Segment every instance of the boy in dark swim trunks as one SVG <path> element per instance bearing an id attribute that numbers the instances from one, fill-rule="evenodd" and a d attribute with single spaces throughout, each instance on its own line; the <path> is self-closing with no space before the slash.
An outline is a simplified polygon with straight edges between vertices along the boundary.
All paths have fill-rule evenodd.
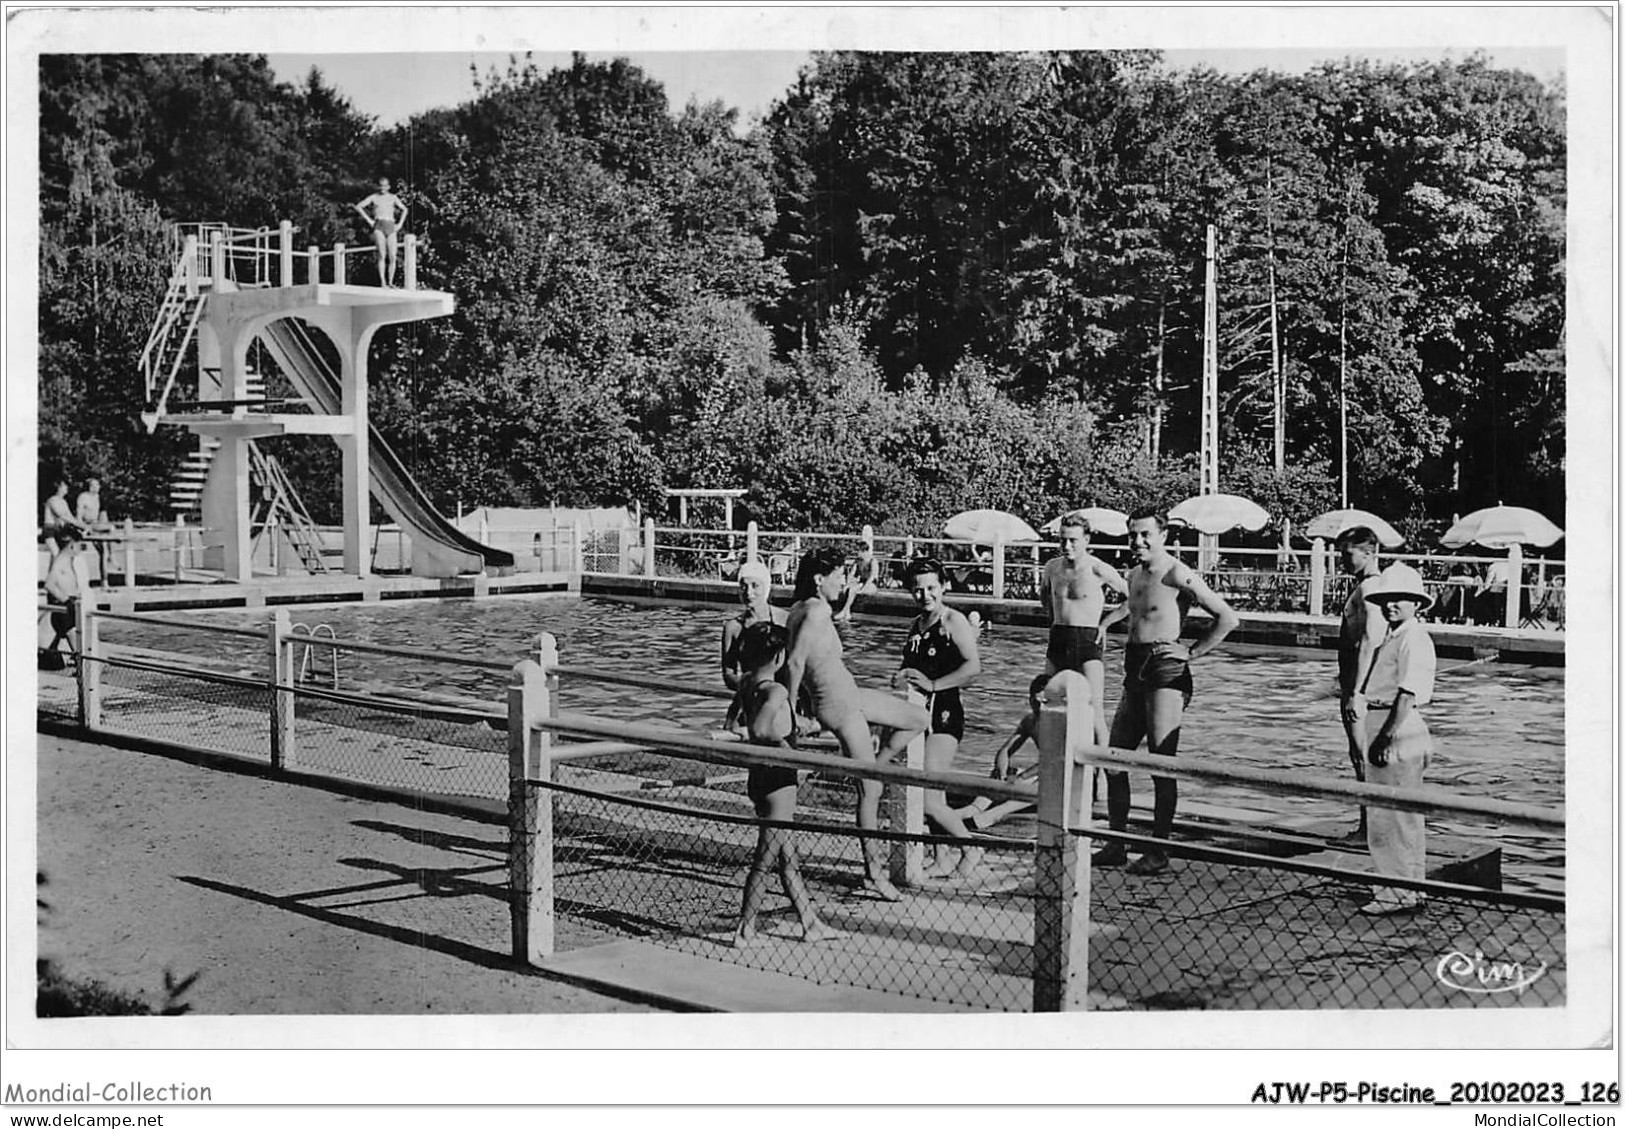
<path id="1" fill-rule="evenodd" d="M 795 728 L 787 689 L 775 679 L 784 657 L 785 631 L 782 625 L 763 620 L 744 629 L 737 645 L 743 676 L 729 715 L 737 715 L 749 740 L 762 745 L 785 747 Z M 758 938 L 756 924 L 770 871 L 777 870 L 786 896 L 801 920 L 803 940 L 815 942 L 842 935 L 822 921 L 813 906 L 798 867 L 792 834 L 788 827 L 770 826 L 765 821 L 760 827 L 751 869 L 745 882 L 741 915 L 733 940 L 734 947 L 746 947 Z M 754 764 L 749 770 L 747 789 L 758 819 L 780 824 L 793 821 L 799 780 L 795 768 Z"/>
<path id="2" fill-rule="evenodd" d="M 1125 651 L 1123 692 L 1110 728 L 1110 747 L 1133 751 L 1144 738 L 1151 754 L 1176 755 L 1183 712 L 1193 693 L 1189 662 L 1215 648 L 1239 623 L 1234 611 L 1191 569 L 1168 552 L 1165 545 L 1167 517 L 1157 509 L 1137 509 L 1129 521 L 1129 543 L 1139 562 L 1128 574 L 1128 640 Z M 1108 824 L 1115 831 L 1127 831 L 1131 799 L 1128 772 L 1107 771 Z M 1168 839 L 1177 807 L 1177 782 L 1172 778 L 1152 776 L 1155 791 L 1153 837 Z M 1208 633 L 1189 647 L 1179 642 L 1185 610 L 1193 601 L 1214 619 Z M 1131 874 L 1157 874 L 1169 867 L 1165 852 L 1150 849 L 1128 867 Z M 1113 841 L 1091 856 L 1095 866 L 1122 866 L 1128 862 L 1126 847 Z"/>
<path id="3" fill-rule="evenodd" d="M 1062 670 L 1082 672 L 1089 681 L 1093 695 L 1093 710 L 1096 745 L 1105 743 L 1108 735 L 1104 714 L 1104 631 L 1103 616 L 1106 588 L 1126 597 L 1128 586 L 1116 569 L 1088 552 L 1091 525 L 1082 511 L 1073 511 L 1062 517 L 1058 536 L 1062 553 L 1046 563 L 1041 580 L 1041 593 L 1051 621 L 1044 673 L 1050 677 Z"/>

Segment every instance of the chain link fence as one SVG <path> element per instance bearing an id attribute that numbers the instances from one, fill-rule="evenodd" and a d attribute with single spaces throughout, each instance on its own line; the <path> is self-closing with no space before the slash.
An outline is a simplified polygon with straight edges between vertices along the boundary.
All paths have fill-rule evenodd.
<path id="1" fill-rule="evenodd" d="M 836 934 L 817 942 L 802 941 L 801 923 L 775 875 L 771 875 L 752 944 L 734 947 L 743 887 L 753 859 L 759 824 L 743 792 L 718 785 L 666 789 L 654 796 L 605 792 L 601 771 L 566 765 L 548 788 L 553 800 L 555 912 L 592 926 L 608 937 L 631 937 L 687 954 L 816 983 L 881 991 L 980 1010 L 1019 1011 L 1030 1007 L 1032 991 L 1032 842 L 981 840 L 983 880 L 922 883 L 898 902 L 886 902 L 863 887 L 863 836 L 850 824 L 851 808 L 815 807 L 780 827 L 791 830 L 800 873 L 817 914 Z M 849 782 L 814 778 L 801 791 L 824 802 L 851 793 Z M 889 844 L 958 848 L 964 841 L 875 832 Z"/>

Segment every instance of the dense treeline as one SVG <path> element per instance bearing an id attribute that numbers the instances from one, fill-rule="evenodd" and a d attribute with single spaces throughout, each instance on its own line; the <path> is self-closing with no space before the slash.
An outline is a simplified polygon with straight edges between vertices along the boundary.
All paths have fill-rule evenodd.
<path id="1" fill-rule="evenodd" d="M 95 473 L 135 516 L 156 516 L 184 437 L 140 434 L 136 360 L 168 272 L 164 220 L 220 219 L 245 226 L 292 219 L 307 242 L 358 241 L 346 211 L 379 173 L 397 181 L 422 244 L 420 282 L 457 295 L 455 316 L 379 334 L 373 376 L 374 418 L 441 505 L 654 501 L 661 485 L 749 485 L 751 512 L 766 524 L 924 529 L 957 509 L 990 504 L 1044 519 L 1070 502 L 1176 501 L 1196 488 L 1205 226 L 1218 228 L 1221 483 L 1299 521 L 1337 502 L 1342 405 L 1346 404 L 1350 501 L 1417 527 L 1498 499 L 1563 512 L 1564 105 L 1561 91 L 1479 60 L 1397 67 L 1345 61 L 1299 75 L 1168 71 L 1151 52 L 815 55 L 797 82 L 748 133 L 720 103 L 671 108 L 661 87 L 625 61 L 487 74 L 472 101 L 378 131 L 314 73 L 299 87 L 276 82 L 261 57 L 53 56 L 41 63 L 41 450 L 44 472 Z M 332 443 L 285 446 L 321 518 Z"/>

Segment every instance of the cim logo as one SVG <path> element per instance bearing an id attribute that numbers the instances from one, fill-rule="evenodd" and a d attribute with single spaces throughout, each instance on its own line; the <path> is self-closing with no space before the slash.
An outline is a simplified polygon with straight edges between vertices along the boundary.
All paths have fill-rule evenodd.
<path id="1" fill-rule="evenodd" d="M 1521 962 L 1500 960 L 1494 961 L 1485 958 L 1481 951 L 1475 949 L 1471 956 L 1459 951 L 1451 951 L 1440 958 L 1435 971 L 1436 978 L 1445 987 L 1477 994 L 1492 994 L 1510 992 L 1521 994 L 1545 973 L 1547 966 L 1544 961 L 1532 970 L 1526 969 Z"/>

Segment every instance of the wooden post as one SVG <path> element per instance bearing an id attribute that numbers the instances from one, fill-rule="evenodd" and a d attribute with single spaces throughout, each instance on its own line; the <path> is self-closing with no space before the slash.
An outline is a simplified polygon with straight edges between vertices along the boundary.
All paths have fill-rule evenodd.
<path id="1" fill-rule="evenodd" d="M 134 526 L 133 519 L 127 517 L 124 522 L 123 561 L 123 583 L 126 588 L 133 588 L 136 584 L 134 558 Z"/>
<path id="2" fill-rule="evenodd" d="M 184 242 L 184 257 L 183 272 L 185 292 L 187 297 L 195 297 L 199 294 L 198 264 L 198 240 L 196 235 L 186 235 Z"/>
<path id="3" fill-rule="evenodd" d="M 79 642 L 78 675 L 78 722 L 82 729 L 92 733 L 99 730 L 102 722 L 100 685 L 102 678 L 103 654 L 99 639 L 100 621 L 89 592 L 81 589 L 77 610 L 77 629 Z"/>
<path id="4" fill-rule="evenodd" d="M 417 243 L 416 236 L 408 233 L 404 238 L 404 288 L 410 291 L 414 291 L 418 288 L 417 277 Z"/>
<path id="5" fill-rule="evenodd" d="M 746 533 L 746 559 L 753 561 L 759 559 L 759 525 L 754 519 L 747 522 Z"/>
<path id="6" fill-rule="evenodd" d="M 1310 552 L 1310 581 L 1308 614 L 1320 617 L 1323 613 L 1326 577 L 1325 543 L 1323 538 L 1317 537 L 1312 540 Z"/>
<path id="7" fill-rule="evenodd" d="M 579 520 L 572 523 L 572 571 L 579 585 L 581 579 L 584 575 L 585 566 L 584 542 L 581 522 Z"/>
<path id="8" fill-rule="evenodd" d="M 656 574 L 655 535 L 655 522 L 653 518 L 646 518 L 643 527 L 644 538 L 642 547 L 643 555 L 643 575 L 648 578 L 654 578 Z"/>
<path id="9" fill-rule="evenodd" d="M 511 926 L 514 959 L 535 966 L 554 952 L 553 793 L 546 785 L 552 782 L 551 732 L 536 728 L 536 721 L 552 713 L 557 681 L 557 653 L 555 637 L 545 632 L 537 638 L 536 655 L 514 666 L 508 696 L 509 797 Z"/>
<path id="10" fill-rule="evenodd" d="M 884 802 L 890 817 L 892 830 L 912 835 L 923 835 L 925 831 L 924 796 L 922 787 L 911 785 L 904 786 L 888 782 L 885 786 Z M 890 877 L 895 884 L 918 887 L 923 879 L 924 843 L 900 841 L 893 841 L 890 862 Z M 922 733 L 911 741 L 906 750 L 906 764 L 907 768 L 923 770 L 925 766 L 925 737 Z M 911 686 L 899 695 L 923 707 L 927 704 L 924 695 Z"/>
<path id="11" fill-rule="evenodd" d="M 281 287 L 291 287 L 295 285 L 294 270 L 293 229 L 290 221 L 282 220 L 279 226 L 279 279 Z"/>
<path id="12" fill-rule="evenodd" d="M 293 767 L 297 762 L 294 739 L 295 699 L 293 688 L 295 678 L 293 648 L 289 641 L 291 634 L 291 621 L 287 609 L 275 609 L 269 621 L 267 633 L 270 685 L 270 742 L 272 767 L 279 770 Z"/>
<path id="13" fill-rule="evenodd" d="M 182 574 L 182 541 L 185 534 L 183 516 L 178 515 L 173 536 L 173 559 L 174 580 L 177 585 L 181 582 Z"/>
<path id="14" fill-rule="evenodd" d="M 334 245 L 334 285 L 341 286 L 346 284 L 347 273 L 346 268 L 346 245 L 340 241 Z"/>
<path id="15" fill-rule="evenodd" d="M 307 261 L 308 265 L 307 280 L 310 284 L 315 285 L 320 283 L 320 251 L 316 245 L 309 245 L 307 249 Z"/>
<path id="16" fill-rule="evenodd" d="M 1038 1012 L 1086 1010 L 1087 982 L 1090 883 L 1090 852 L 1071 829 L 1082 797 L 1075 794 L 1083 775 L 1074 772 L 1074 752 L 1093 745 L 1092 700 L 1088 679 L 1075 671 L 1063 671 L 1053 678 L 1044 692 L 1036 733 L 1039 755 L 1034 942 L 1033 1011 Z"/>
<path id="17" fill-rule="evenodd" d="M 1508 582 L 1506 594 L 1505 627 L 1516 629 L 1519 625 L 1521 606 L 1520 598 L 1523 585 L 1523 570 L 1521 545 L 1513 544 L 1508 549 Z"/>
<path id="18" fill-rule="evenodd" d="M 995 599 L 1003 599 L 1005 595 L 1005 543 L 1002 531 L 996 534 L 992 549 L 993 553 L 992 568 L 992 594 Z"/>

